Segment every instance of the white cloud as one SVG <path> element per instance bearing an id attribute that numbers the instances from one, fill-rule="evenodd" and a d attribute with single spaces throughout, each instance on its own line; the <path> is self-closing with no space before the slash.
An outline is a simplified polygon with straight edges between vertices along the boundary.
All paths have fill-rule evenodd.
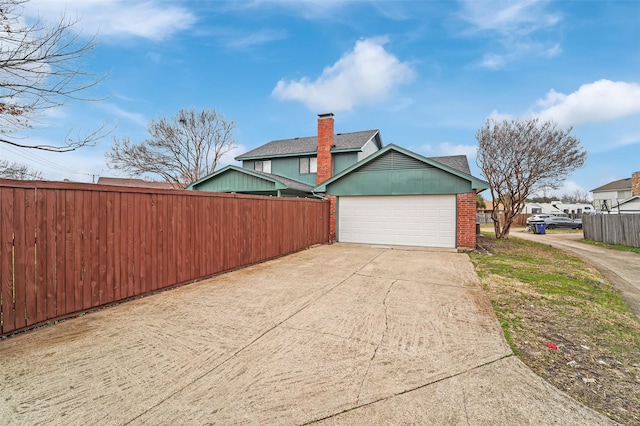
<path id="1" fill-rule="evenodd" d="M 32 0 L 26 4 L 25 13 L 32 18 L 45 17 L 45 20 L 58 20 L 63 14 L 69 19 L 79 19 L 74 28 L 87 35 L 97 34 L 105 40 L 109 40 L 109 37 L 139 37 L 159 41 L 167 38 L 178 32 L 188 29 L 196 23 L 196 16 L 183 6 L 171 5 L 155 0 L 149 0 L 142 2 L 137 2 L 122 0 Z"/>
<path id="2" fill-rule="evenodd" d="M 640 144 L 640 134 L 637 134 L 633 135 L 627 136 L 620 138 L 620 139 L 616 144 L 616 146 L 626 146 L 631 145 Z"/>
<path id="3" fill-rule="evenodd" d="M 501 69 L 509 63 L 524 58 L 539 57 L 552 58 L 561 54 L 563 49 L 559 44 L 548 45 L 544 43 L 529 41 L 519 41 L 512 39 L 505 39 L 500 42 L 504 48 L 504 52 L 500 54 L 494 53 L 488 53 L 484 54 L 482 59 L 479 63 L 480 67 L 493 70 Z"/>
<path id="4" fill-rule="evenodd" d="M 477 145 L 466 145 L 458 144 L 456 145 L 446 142 L 438 145 L 439 149 L 445 156 L 456 155 L 466 155 L 468 159 L 475 159 L 477 154 Z"/>
<path id="5" fill-rule="evenodd" d="M 224 154 L 219 160 L 217 167 L 218 170 L 228 165 L 234 165 L 238 166 L 242 164 L 234 159 L 234 158 L 248 151 L 243 144 L 238 144 L 235 148 Z"/>
<path id="6" fill-rule="evenodd" d="M 0 147 L 0 158 L 28 165 L 31 169 L 42 172 L 44 179 L 59 181 L 66 179 L 81 182 L 90 182 L 100 174 L 106 173 L 107 169 L 100 147 L 86 147 L 80 150 L 64 153 L 58 153 L 43 151 L 21 149 L 7 145 Z M 56 145 L 57 141 L 35 137 L 29 137 L 29 143 L 36 145 Z"/>
<path id="7" fill-rule="evenodd" d="M 570 180 L 566 180 L 563 184 L 562 188 L 560 189 L 561 193 L 565 194 L 569 194 L 573 193 L 577 191 L 586 192 L 584 188 L 574 181 Z"/>
<path id="8" fill-rule="evenodd" d="M 544 7 L 549 0 L 495 0 L 491 2 L 472 0 L 460 0 L 461 10 L 460 17 L 471 24 L 474 30 L 483 31 L 493 31 L 503 34 L 528 34 L 543 28 L 556 25 L 562 18 L 559 14 L 547 11 Z"/>
<path id="9" fill-rule="evenodd" d="M 488 117 L 488 118 L 497 122 L 501 122 L 507 120 L 507 121 L 511 120 L 515 118 L 513 115 L 505 113 L 501 113 L 496 110 L 493 110 Z"/>
<path id="10" fill-rule="evenodd" d="M 302 102 L 310 109 L 317 111 L 322 110 L 338 111 L 351 109 L 358 104 L 371 104 L 383 101 L 388 97 L 394 88 L 411 80 L 415 74 L 410 65 L 402 62 L 396 57 L 385 50 L 383 46 L 386 42 L 386 38 L 377 38 L 358 40 L 353 50 L 347 53 L 333 65 L 325 68 L 320 76 L 314 82 L 305 77 L 297 81 L 279 80 L 271 95 L 281 100 L 293 100 Z"/>
<path id="11" fill-rule="evenodd" d="M 491 53 L 489 53 L 484 55 L 480 65 L 481 67 L 491 69 L 499 69 L 503 67 L 507 62 L 505 56 Z"/>
<path id="12" fill-rule="evenodd" d="M 496 37 L 503 49 L 501 53 L 492 52 L 484 54 L 482 59 L 475 64 L 481 67 L 493 70 L 500 69 L 511 62 L 525 58 L 538 57 L 554 58 L 562 53 L 562 48 L 559 43 L 539 40 L 540 33 L 557 25 L 562 19 L 561 15 L 548 11 L 546 7 L 548 0 L 495 0 L 491 2 L 472 0 L 460 0 L 461 9 L 460 17 L 471 26 L 465 33 L 475 36 L 478 32 Z"/>
<path id="13" fill-rule="evenodd" d="M 549 57 L 550 58 L 555 57 L 561 54 L 563 50 L 561 46 L 557 43 L 549 47 L 543 49 L 542 52 L 543 56 Z"/>
<path id="14" fill-rule="evenodd" d="M 335 19 L 343 16 L 341 10 L 353 3 L 353 0 L 308 0 L 302 1 L 280 0 L 253 0 L 249 1 L 242 1 L 230 2 L 224 6 L 229 9 L 255 9 L 263 7 L 277 7 L 286 13 L 293 14 L 307 20 L 330 19 Z"/>
<path id="15" fill-rule="evenodd" d="M 545 96 L 545 97 L 536 101 L 536 105 L 540 107 L 545 109 L 557 104 L 562 103 L 567 96 L 554 90 L 556 89 L 551 89 Z"/>
<path id="16" fill-rule="evenodd" d="M 616 82 L 604 79 L 580 86 L 577 91 L 567 95 L 551 90 L 541 99 L 535 103 L 543 109 L 534 114 L 545 120 L 553 120 L 562 125 L 574 126 L 579 124 L 608 121 L 634 115 L 640 115 L 640 83 Z"/>
<path id="17" fill-rule="evenodd" d="M 121 118 L 133 123 L 139 127 L 146 128 L 148 123 L 148 119 L 142 114 L 128 111 L 112 103 L 100 103 L 99 107 L 111 115 L 116 117 Z"/>
<path id="18" fill-rule="evenodd" d="M 284 39 L 287 35 L 284 30 L 262 30 L 247 34 L 243 34 L 229 35 L 225 44 L 230 48 L 239 49 L 244 49 L 268 43 L 272 41 Z"/>

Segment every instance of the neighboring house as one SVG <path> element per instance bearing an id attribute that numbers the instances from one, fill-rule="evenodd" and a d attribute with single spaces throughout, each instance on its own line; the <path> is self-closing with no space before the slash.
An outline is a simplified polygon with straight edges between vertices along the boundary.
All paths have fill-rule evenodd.
<path id="1" fill-rule="evenodd" d="M 477 212 L 479 213 L 488 214 L 492 214 L 494 205 L 493 201 L 487 200 L 485 200 L 485 207 L 483 208 L 477 208 Z M 499 214 L 503 214 L 504 208 L 502 204 L 498 204 L 498 210 Z"/>
<path id="2" fill-rule="evenodd" d="M 165 182 L 158 182 L 148 181 L 141 179 L 124 178 L 106 177 L 99 177 L 97 184 L 106 185 L 116 186 L 133 187 L 143 188 L 160 189 L 177 189 L 171 183 Z"/>
<path id="3" fill-rule="evenodd" d="M 611 213 L 640 213 L 640 195 L 635 195 L 625 200 L 620 202 L 612 207 L 610 210 Z"/>
<path id="4" fill-rule="evenodd" d="M 228 166 L 189 185 L 186 189 L 222 192 L 233 192 L 264 195 L 326 197 L 331 201 L 331 239 L 343 242 L 459 248 L 474 248 L 476 240 L 476 194 L 488 187 L 488 183 L 471 175 L 466 155 L 427 158 L 396 145 L 383 146 L 379 130 L 335 134 L 333 114 L 321 114 L 318 119 L 318 136 L 273 141 L 237 157 L 243 167 Z"/>
<path id="5" fill-rule="evenodd" d="M 633 173 L 631 178 L 626 178 L 614 181 L 594 189 L 592 191 L 595 209 L 599 212 L 610 212 L 618 203 L 622 203 L 632 197 L 640 194 L 640 172 Z"/>
<path id="6" fill-rule="evenodd" d="M 524 214 L 541 214 L 564 215 L 576 215 L 594 213 L 594 208 L 592 205 L 584 203 L 564 203 L 560 201 L 553 201 L 550 203 L 525 203 L 525 207 L 522 212 Z"/>

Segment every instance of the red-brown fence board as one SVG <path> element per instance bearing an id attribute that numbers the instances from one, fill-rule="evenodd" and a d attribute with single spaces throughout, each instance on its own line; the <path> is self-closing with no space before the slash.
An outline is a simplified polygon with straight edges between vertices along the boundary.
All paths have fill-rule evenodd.
<path id="1" fill-rule="evenodd" d="M 13 286 L 14 290 L 14 301 L 15 323 L 16 328 L 21 328 L 27 326 L 25 314 L 26 306 L 26 292 L 27 288 L 26 277 L 26 263 L 27 253 L 24 218 L 25 196 L 25 190 L 21 188 L 17 188 L 14 194 L 13 215 L 13 219 L 14 227 L 13 231 L 14 239 L 14 281 Z"/>
<path id="2" fill-rule="evenodd" d="M 329 237 L 329 203 L 325 201 L 197 192 L 114 187 L 89 184 L 0 180 L 0 336 L 100 306 L 206 277 L 289 253 L 314 244 L 327 242 Z"/>
<path id="3" fill-rule="evenodd" d="M 55 313 L 48 311 L 48 318 L 54 318 L 61 315 L 66 311 L 66 270 L 65 266 L 66 240 L 65 236 L 66 228 L 65 192 L 61 190 L 56 190 L 56 250 L 54 254 L 56 267 L 56 298 Z"/>
<path id="4" fill-rule="evenodd" d="M 0 306 L 3 324 L 9 329 L 15 329 L 15 313 L 13 276 L 14 272 L 13 251 L 13 218 L 14 188 L 4 188 L 0 187 L 0 236 L 1 240 L 0 253 Z"/>
<path id="5" fill-rule="evenodd" d="M 45 253 L 41 257 L 46 259 L 46 263 L 44 273 L 44 279 L 46 290 L 46 308 L 41 322 L 56 315 L 56 256 L 56 222 L 57 216 L 56 207 L 57 203 L 56 198 L 56 191 L 50 191 L 44 192 L 40 191 L 46 201 L 46 208 L 44 232 L 40 235 L 40 239 L 46 242 Z"/>
<path id="6" fill-rule="evenodd" d="M 37 219 L 36 215 L 29 214 L 25 214 L 24 218 L 25 226 L 25 240 L 26 248 L 25 265 L 26 301 L 25 320 L 27 325 L 31 325 L 37 322 L 37 300 L 36 269 L 36 233 Z M 37 211 L 35 199 L 36 191 L 25 191 L 25 201 L 24 212 Z"/>
<path id="7" fill-rule="evenodd" d="M 115 193 L 106 193 L 107 212 L 106 229 L 106 243 L 104 251 L 105 260 L 104 264 L 105 270 L 105 277 L 101 284 L 103 294 L 101 300 L 101 304 L 113 302 L 114 298 L 113 282 L 114 272 L 114 227 L 115 213 L 114 215 Z"/>

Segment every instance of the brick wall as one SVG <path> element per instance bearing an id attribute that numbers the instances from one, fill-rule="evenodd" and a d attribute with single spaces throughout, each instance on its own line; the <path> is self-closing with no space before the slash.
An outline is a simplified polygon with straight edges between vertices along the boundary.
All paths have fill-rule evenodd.
<path id="1" fill-rule="evenodd" d="M 337 241 L 337 210 L 336 197 L 331 195 L 326 194 L 326 198 L 330 201 L 329 230 L 329 243 L 333 243 Z"/>
<path id="2" fill-rule="evenodd" d="M 318 145 L 317 150 L 317 185 L 332 177 L 333 168 L 332 163 L 331 149 L 334 142 L 334 124 L 333 113 L 327 114 L 320 114 L 318 120 L 318 132 L 317 141 Z"/>
<path id="3" fill-rule="evenodd" d="M 640 195 L 640 171 L 638 172 L 634 172 L 632 175 L 632 196 L 639 195 Z"/>
<path id="4" fill-rule="evenodd" d="M 474 249 L 476 245 L 476 195 L 474 191 L 469 193 L 457 194 L 457 239 L 456 244 L 458 248 L 465 249 Z"/>

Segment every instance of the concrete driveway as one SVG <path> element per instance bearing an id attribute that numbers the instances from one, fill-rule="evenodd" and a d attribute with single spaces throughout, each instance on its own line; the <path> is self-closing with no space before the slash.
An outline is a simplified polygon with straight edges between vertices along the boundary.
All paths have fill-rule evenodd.
<path id="1" fill-rule="evenodd" d="M 338 244 L 316 248 L 87 315 L 0 342 L 0 424 L 117 424 L 303 424 L 316 421 L 329 424 L 607 424 L 610 420 L 586 408 L 540 379 L 511 354 L 467 255 L 450 252 Z"/>
<path id="2" fill-rule="evenodd" d="M 640 254 L 636 253 L 609 249 L 577 241 L 583 237 L 583 232 L 535 234 L 526 232 L 522 229 L 514 229 L 511 234 L 513 236 L 544 243 L 571 253 L 593 266 L 617 288 L 638 320 L 640 321 Z"/>

